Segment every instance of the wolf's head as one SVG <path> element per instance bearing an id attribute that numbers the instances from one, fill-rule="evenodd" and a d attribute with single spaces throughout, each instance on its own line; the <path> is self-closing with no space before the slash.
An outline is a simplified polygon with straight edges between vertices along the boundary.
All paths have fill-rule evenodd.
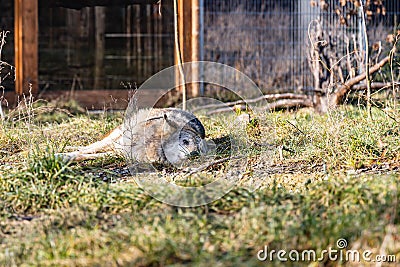
<path id="1" fill-rule="evenodd" d="M 170 112 L 164 114 L 164 119 L 166 123 L 166 126 L 172 134 L 167 137 L 162 144 L 164 159 L 169 163 L 173 165 L 180 165 L 189 158 L 207 153 L 207 145 L 204 139 L 205 137 L 205 129 L 201 122 L 191 113 L 180 110 L 171 109 Z"/>

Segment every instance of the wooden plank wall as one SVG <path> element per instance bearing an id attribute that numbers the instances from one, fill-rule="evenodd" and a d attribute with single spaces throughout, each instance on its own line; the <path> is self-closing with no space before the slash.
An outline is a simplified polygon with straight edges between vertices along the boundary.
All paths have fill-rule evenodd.
<path id="1" fill-rule="evenodd" d="M 38 0 L 14 0 L 15 6 L 15 57 L 16 77 L 15 90 L 18 96 L 31 94 L 36 95 L 39 93 L 38 82 L 38 36 L 39 32 L 38 17 Z M 198 0 L 178 0 L 179 40 L 183 62 L 197 61 L 198 59 L 198 18 Z M 197 85 L 192 85 L 188 87 L 188 96 L 199 96 L 199 90 Z M 150 44 L 153 46 L 156 44 Z"/>

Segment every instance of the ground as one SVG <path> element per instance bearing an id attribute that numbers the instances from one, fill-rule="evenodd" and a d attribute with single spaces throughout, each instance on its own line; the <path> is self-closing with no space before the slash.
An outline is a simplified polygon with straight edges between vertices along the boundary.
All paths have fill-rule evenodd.
<path id="1" fill-rule="evenodd" d="M 24 106 L 9 113 L 0 126 L 0 266 L 163 266 L 168 265 L 225 266 L 308 265 L 315 266 L 360 265 L 377 264 L 365 260 L 361 263 L 343 258 L 335 261 L 326 255 L 322 261 L 281 262 L 277 258 L 261 261 L 256 257 L 268 250 L 304 251 L 313 250 L 319 255 L 326 249 L 338 249 L 338 240 L 348 242 L 344 249 L 339 251 L 371 251 L 371 260 L 377 255 L 396 255 L 398 265 L 400 258 L 399 183 L 400 142 L 399 109 L 373 109 L 372 119 L 368 119 L 367 113 L 360 107 L 344 106 L 321 116 L 309 110 L 251 114 L 252 121 L 246 126 L 245 146 L 234 152 L 246 157 L 246 165 L 236 186 L 222 198 L 198 207 L 182 208 L 165 204 L 154 199 L 138 186 L 127 169 L 123 159 L 113 157 L 75 164 L 62 162 L 53 154 L 67 150 L 69 146 L 86 145 L 100 138 L 123 120 L 122 114 L 103 112 L 94 116 L 74 109 L 74 114 L 47 104 Z M 237 114 L 228 116 L 200 117 L 206 127 L 208 140 L 213 140 L 217 145 L 217 158 L 231 154 L 229 134 L 223 124 L 234 120 Z M 186 170 L 159 170 L 157 175 L 184 186 L 207 182 L 189 178 Z M 199 171 L 205 180 L 213 180 L 229 172 L 229 160 Z"/>

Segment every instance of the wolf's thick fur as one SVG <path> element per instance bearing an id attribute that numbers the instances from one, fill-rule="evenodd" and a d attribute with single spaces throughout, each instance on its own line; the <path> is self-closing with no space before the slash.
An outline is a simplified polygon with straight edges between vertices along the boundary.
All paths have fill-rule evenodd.
<path id="1" fill-rule="evenodd" d="M 205 141 L 205 130 L 202 124 L 192 113 L 178 109 L 172 108 L 166 108 L 164 109 L 145 109 L 139 110 L 136 114 L 125 120 L 124 124 L 119 126 L 115 129 L 106 137 L 99 141 L 73 152 L 60 154 L 64 158 L 75 161 L 79 161 L 89 159 L 94 159 L 112 153 L 118 153 L 133 161 L 168 164 L 179 164 L 192 155 L 197 153 L 202 154 L 206 152 L 207 148 Z"/>

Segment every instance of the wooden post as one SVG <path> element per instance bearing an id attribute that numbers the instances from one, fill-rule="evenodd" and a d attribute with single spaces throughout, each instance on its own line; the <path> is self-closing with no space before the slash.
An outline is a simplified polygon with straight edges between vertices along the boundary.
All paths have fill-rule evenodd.
<path id="1" fill-rule="evenodd" d="M 191 17 L 192 21 L 191 30 L 191 61 L 195 62 L 196 61 L 200 61 L 200 23 L 200 13 L 199 0 L 191 0 Z M 192 83 L 191 87 L 191 91 L 189 94 L 193 96 L 200 96 L 200 84 L 196 82 L 197 83 Z M 193 81 L 199 80 L 199 69 L 197 65 L 192 68 L 192 75 Z"/>
<path id="2" fill-rule="evenodd" d="M 178 21 L 179 41 L 180 51 L 182 59 L 182 63 L 200 60 L 199 53 L 199 0 L 178 0 Z M 199 84 L 192 84 L 187 87 L 187 94 L 191 97 L 195 97 L 199 95 Z M 179 63 L 179 56 L 175 51 L 175 66 Z M 198 71 L 199 70 L 193 69 L 192 75 L 197 75 L 193 78 L 198 77 Z M 179 72 L 176 76 L 177 82 L 180 81 L 180 76 Z"/>
<path id="3" fill-rule="evenodd" d="M 16 78 L 15 89 L 17 94 L 20 95 L 32 93 L 32 95 L 36 95 L 38 92 L 38 0 L 15 0 L 15 9 L 14 7 L 15 15 L 15 56 Z"/>

